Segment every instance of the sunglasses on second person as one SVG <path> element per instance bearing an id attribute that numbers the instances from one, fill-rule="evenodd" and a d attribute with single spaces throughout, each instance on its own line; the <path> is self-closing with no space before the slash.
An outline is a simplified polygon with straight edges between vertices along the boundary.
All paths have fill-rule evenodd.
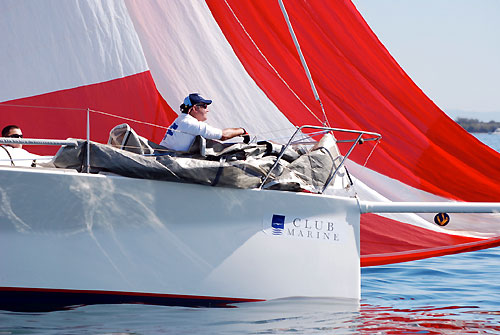
<path id="1" fill-rule="evenodd" d="M 23 138 L 23 135 L 21 134 L 12 134 L 5 137 L 14 138 Z"/>

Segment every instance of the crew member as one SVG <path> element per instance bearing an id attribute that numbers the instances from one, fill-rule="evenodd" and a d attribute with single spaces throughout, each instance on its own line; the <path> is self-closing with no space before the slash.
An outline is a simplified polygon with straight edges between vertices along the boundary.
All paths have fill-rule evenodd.
<path id="1" fill-rule="evenodd" d="M 225 140 L 233 138 L 237 136 L 242 136 L 247 134 L 244 128 L 231 128 L 219 129 L 205 123 L 209 110 L 209 106 L 213 101 L 204 98 L 197 93 L 193 93 L 188 95 L 180 106 L 181 113 L 170 126 L 166 132 L 164 137 L 160 144 L 169 149 L 179 151 L 188 151 L 194 141 L 195 137 L 199 135 L 207 139 Z"/>
<path id="2" fill-rule="evenodd" d="M 35 166 L 35 160 L 40 156 L 30 153 L 22 148 L 22 144 L 14 143 L 0 145 L 0 165 L 23 166 Z M 13 125 L 8 125 L 2 129 L 1 137 L 14 138 L 23 138 L 23 134 L 19 126 Z"/>

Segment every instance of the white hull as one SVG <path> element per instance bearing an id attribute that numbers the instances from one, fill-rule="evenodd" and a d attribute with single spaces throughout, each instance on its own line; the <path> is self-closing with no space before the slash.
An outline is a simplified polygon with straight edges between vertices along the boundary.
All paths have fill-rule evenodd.
<path id="1" fill-rule="evenodd" d="M 0 167 L 0 193 L 2 200 L 0 211 L 0 288 L 3 293 L 35 289 L 40 293 L 64 290 L 68 292 L 89 293 L 133 294 L 138 302 L 145 302 L 140 297 L 149 294 L 179 298 L 263 300 L 294 296 L 351 298 L 360 299 L 359 237 L 359 209 L 356 199 L 321 195 L 275 191 L 233 189 L 101 175 L 79 174 L 72 171 Z M 273 215 L 280 215 L 275 228 L 271 227 Z M 279 218 L 284 219 L 283 230 L 279 225 Z"/>

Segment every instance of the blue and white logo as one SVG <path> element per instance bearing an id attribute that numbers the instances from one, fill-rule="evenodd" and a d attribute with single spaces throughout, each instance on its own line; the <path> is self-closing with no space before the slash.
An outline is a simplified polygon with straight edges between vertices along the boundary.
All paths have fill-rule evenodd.
<path id="1" fill-rule="evenodd" d="M 334 216 L 327 217 L 323 216 L 307 216 L 294 213 L 278 214 L 271 213 L 263 215 L 263 233 L 278 238 L 295 238 L 320 241 L 334 243 L 343 243 L 351 233 L 351 228 L 347 225 L 345 221 Z"/>
<path id="2" fill-rule="evenodd" d="M 272 234 L 275 235 L 282 235 L 285 227 L 285 217 L 286 216 L 282 215 L 273 214 L 272 221 Z"/>

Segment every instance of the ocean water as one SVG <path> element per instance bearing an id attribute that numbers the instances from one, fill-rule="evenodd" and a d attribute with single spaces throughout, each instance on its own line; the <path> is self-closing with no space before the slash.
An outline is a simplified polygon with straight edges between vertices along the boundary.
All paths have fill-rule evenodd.
<path id="1" fill-rule="evenodd" d="M 255 303 L 240 304 L 233 308 L 190 308 L 135 305 L 109 305 L 85 306 L 68 310 L 45 313 L 19 313 L 0 311 L 0 335 L 9 334 L 500 334 L 500 247 L 487 250 L 390 265 L 362 269 L 362 298 L 360 302 L 347 300 L 294 298 Z M 474 134 L 477 138 L 500 152 L 500 135 Z"/>

